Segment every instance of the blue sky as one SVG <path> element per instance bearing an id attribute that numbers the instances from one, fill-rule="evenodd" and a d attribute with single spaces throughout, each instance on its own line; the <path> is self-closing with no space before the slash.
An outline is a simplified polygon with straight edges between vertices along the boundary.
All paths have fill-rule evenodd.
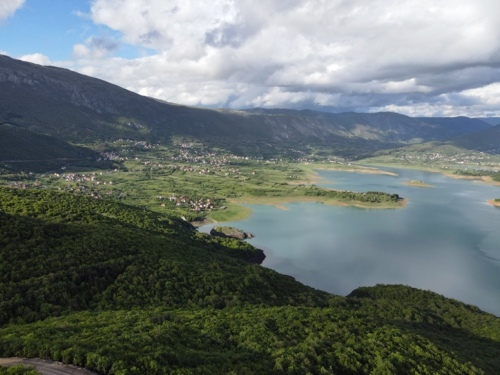
<path id="1" fill-rule="evenodd" d="M 500 116 L 500 2 L 496 0 L 222 0 L 211 1 L 191 0 L 0 0 L 0 50 L 12 57 L 44 65 L 56 65 L 105 80 L 141 94 L 180 104 L 213 107 L 243 108 L 262 107 L 272 108 L 313 109 L 335 112 L 353 111 L 360 112 L 392 111 L 414 116 Z"/>
<path id="2" fill-rule="evenodd" d="M 0 27 L 0 51 L 7 52 L 10 56 L 15 57 L 36 53 L 40 53 L 49 57 L 51 61 L 67 61 L 73 59 L 73 45 L 83 43 L 90 37 L 101 37 L 112 40 L 118 43 L 118 49 L 113 52 L 115 56 L 131 59 L 144 55 L 144 48 L 139 49 L 129 44 L 120 42 L 121 33 L 113 30 L 103 25 L 96 25 L 90 18 L 90 1 L 86 0 L 25 0 L 22 6 L 10 17 L 6 19 Z"/>

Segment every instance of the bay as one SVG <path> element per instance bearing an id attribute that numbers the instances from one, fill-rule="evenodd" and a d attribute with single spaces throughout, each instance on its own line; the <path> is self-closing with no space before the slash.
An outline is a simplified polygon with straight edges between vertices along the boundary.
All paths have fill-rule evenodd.
<path id="1" fill-rule="evenodd" d="M 402 284 L 435 292 L 477 306 L 500 317 L 500 209 L 487 204 L 488 199 L 500 198 L 500 187 L 466 180 L 455 179 L 436 173 L 407 169 L 381 168 L 399 176 L 320 170 L 319 175 L 326 181 L 336 182 L 317 184 L 322 187 L 355 191 L 380 191 L 399 194 L 409 200 L 404 209 L 367 209 L 331 206 L 318 203 L 296 203 L 284 204 L 288 211 L 269 205 L 246 205 L 254 211 L 250 217 L 242 221 L 224 224 L 242 229 L 256 235 L 249 243 L 264 250 L 267 257 L 262 265 L 293 277 L 304 284 L 339 295 L 346 295 L 359 286 L 370 286 L 378 284 Z M 429 188 L 406 186 L 402 184 L 411 180 L 421 180 L 435 187 Z M 214 225 L 200 227 L 201 232 L 208 232 Z"/>

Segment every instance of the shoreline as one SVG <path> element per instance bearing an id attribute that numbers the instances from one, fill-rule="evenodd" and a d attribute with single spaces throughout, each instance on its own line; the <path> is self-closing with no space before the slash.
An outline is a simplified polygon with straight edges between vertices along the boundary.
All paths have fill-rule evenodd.
<path id="1" fill-rule="evenodd" d="M 314 165 L 310 166 L 306 166 L 314 172 L 314 170 L 338 171 L 345 172 L 349 172 L 369 174 L 376 174 L 394 176 L 399 176 L 397 173 L 385 171 L 379 169 L 374 167 L 360 167 L 356 168 L 356 167 L 353 168 L 352 166 L 348 168 L 336 167 L 331 167 L 319 166 L 315 167 Z"/>
<path id="2" fill-rule="evenodd" d="M 495 207 L 500 207 L 500 202 L 498 202 L 494 199 L 490 199 L 492 200 L 488 200 L 487 203 Z"/>
<path id="3" fill-rule="evenodd" d="M 494 181 L 493 180 L 491 176 L 472 176 L 456 175 L 449 173 L 444 173 L 445 176 L 453 178 L 458 179 L 468 180 L 475 181 L 489 185 L 498 186 L 500 186 L 500 182 Z"/>
<path id="4" fill-rule="evenodd" d="M 437 172 L 443 174 L 448 177 L 458 179 L 476 181 L 480 183 L 487 184 L 487 185 L 500 186 L 500 182 L 494 181 L 493 180 L 491 176 L 472 176 L 456 175 L 451 173 L 441 172 Z"/>
<path id="5" fill-rule="evenodd" d="M 445 170 L 437 168 L 433 168 L 422 166 L 409 166 L 393 164 L 373 164 L 380 167 L 397 168 L 418 170 L 425 171 L 433 173 L 438 173 L 442 174 L 447 177 L 458 179 L 477 181 L 480 183 L 496 186 L 500 186 L 500 182 L 494 181 L 492 180 L 491 176 L 471 176 L 457 175 L 452 173 L 451 174 L 449 170 Z"/>
<path id="6" fill-rule="evenodd" d="M 323 197 L 303 196 L 289 196 L 287 197 L 264 197 L 260 198 L 252 197 L 245 197 L 234 199 L 226 199 L 229 203 L 237 205 L 245 204 L 262 205 L 271 205 L 281 210 L 288 210 L 290 209 L 282 204 L 302 202 L 306 203 L 315 202 L 333 206 L 346 207 L 355 207 L 365 209 L 398 209 L 405 208 L 408 202 L 407 197 L 397 202 L 371 203 L 365 202 L 329 199 L 324 199 Z M 300 180 L 288 182 L 288 184 L 293 185 L 323 183 L 335 184 L 335 181 L 326 181 L 316 170 L 338 171 L 395 176 L 400 176 L 396 173 L 390 172 L 368 167 L 358 168 L 327 167 L 321 166 L 316 167 L 313 165 L 306 168 L 310 173 L 306 175 L 309 180 Z M 216 220 L 209 217 L 201 221 L 194 221 L 189 223 L 195 227 L 199 227 L 204 225 L 220 223 L 241 221 L 246 219 L 251 215 L 252 211 L 249 207 L 247 211 L 226 220 Z M 337 190 L 330 188 L 324 188 L 330 190 Z"/>
<path id="7" fill-rule="evenodd" d="M 332 206 L 345 207 L 354 207 L 364 209 L 400 209 L 405 208 L 408 202 L 407 198 L 402 199 L 396 203 L 389 202 L 387 203 L 367 203 L 356 201 L 346 201 L 331 199 L 322 199 L 321 197 L 297 196 L 295 197 L 282 197 L 262 198 L 246 197 L 238 199 L 230 199 L 229 202 L 238 205 L 244 204 L 261 205 L 270 205 L 275 207 L 278 209 L 286 211 L 290 209 L 282 204 L 291 203 L 312 203 L 314 202 Z M 249 210 L 244 214 L 228 220 L 215 220 L 209 217 L 201 221 L 195 221 L 189 223 L 197 228 L 204 225 L 222 223 L 242 221 L 251 216 L 253 210 L 249 208 Z"/>
<path id="8" fill-rule="evenodd" d="M 237 199 L 231 199 L 230 202 L 236 204 L 272 205 L 279 209 L 289 209 L 286 207 L 281 206 L 282 204 L 293 203 L 298 203 L 302 202 L 307 203 L 313 202 L 322 203 L 327 205 L 340 206 L 345 207 L 349 206 L 367 209 L 397 209 L 404 208 L 408 201 L 407 197 L 396 203 L 367 203 L 356 201 L 347 201 L 332 199 L 325 199 L 321 197 L 307 196 L 293 196 L 291 197 L 265 197 L 261 198 L 249 197 L 245 197 Z"/>
<path id="9" fill-rule="evenodd" d="M 394 176 L 400 176 L 396 173 L 381 170 L 377 168 L 365 167 L 361 167 L 357 168 L 351 166 L 347 168 L 339 167 L 326 167 L 322 165 L 306 165 L 308 166 L 303 166 L 307 172 L 309 172 L 306 176 L 306 180 L 302 180 L 288 181 L 287 183 L 290 185 L 312 185 L 320 183 L 327 184 L 336 184 L 336 182 L 334 181 L 325 180 L 325 178 L 319 175 L 318 170 L 333 171 L 348 172 L 370 174 L 374 174 Z"/>

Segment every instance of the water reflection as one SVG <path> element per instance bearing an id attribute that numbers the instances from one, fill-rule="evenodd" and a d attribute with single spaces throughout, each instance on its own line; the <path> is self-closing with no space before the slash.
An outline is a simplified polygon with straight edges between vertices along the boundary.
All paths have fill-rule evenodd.
<path id="1" fill-rule="evenodd" d="M 272 206 L 252 205 L 253 215 L 246 220 L 232 224 L 257 235 L 250 243 L 265 250 L 267 257 L 263 265 L 294 277 L 305 284 L 337 294 L 346 295 L 358 286 L 395 283 L 427 289 L 476 305 L 485 310 L 500 315 L 500 210 L 487 204 L 488 199 L 500 197 L 500 188 L 470 181 L 454 179 L 436 173 L 399 169 L 387 169 L 400 175 L 394 176 L 325 171 L 318 171 L 325 181 L 334 181 L 336 184 L 318 184 L 325 187 L 358 191 L 376 190 L 399 194 L 409 199 L 406 209 L 384 210 L 369 210 L 350 207 L 334 207 L 316 203 L 301 203 L 285 204 L 290 209 L 286 211 Z M 436 187 L 421 188 L 402 185 L 409 180 L 421 180 Z M 202 231 L 210 230 L 208 225 Z"/>

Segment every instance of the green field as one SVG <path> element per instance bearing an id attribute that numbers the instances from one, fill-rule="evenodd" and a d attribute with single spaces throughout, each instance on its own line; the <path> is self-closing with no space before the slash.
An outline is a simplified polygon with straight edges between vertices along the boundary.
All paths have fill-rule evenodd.
<path id="1" fill-rule="evenodd" d="M 201 143 L 178 140 L 170 145 L 151 144 L 147 142 L 119 141 L 108 144 L 96 144 L 91 146 L 103 154 L 112 168 L 103 169 L 75 166 L 49 173 L 25 173 L 0 176 L 0 182 L 7 186 L 51 189 L 124 203 L 184 218 L 190 222 L 206 220 L 216 222 L 242 220 L 250 215 L 250 209 L 234 203 L 275 204 L 298 201 L 310 201 L 373 208 L 391 208 L 404 206 L 402 200 L 392 195 L 339 192 L 318 188 L 313 184 L 319 182 L 315 169 L 333 169 L 355 171 L 366 173 L 382 173 L 375 169 L 359 168 L 336 159 L 322 162 L 272 158 L 267 160 L 257 156 L 237 156 L 217 147 L 208 147 Z"/>

